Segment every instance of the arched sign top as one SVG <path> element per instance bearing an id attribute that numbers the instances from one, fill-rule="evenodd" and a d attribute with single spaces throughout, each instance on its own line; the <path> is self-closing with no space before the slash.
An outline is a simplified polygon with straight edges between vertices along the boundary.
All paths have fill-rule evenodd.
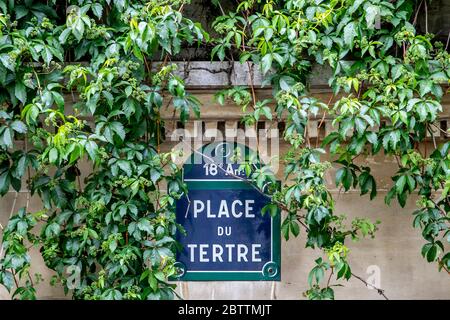
<path id="1" fill-rule="evenodd" d="M 192 154 L 185 163 L 183 167 L 184 171 L 184 181 L 198 181 L 237 180 L 240 178 L 246 178 L 245 172 L 241 166 L 244 163 L 249 163 L 253 165 L 257 165 L 261 163 L 258 154 L 247 146 L 236 142 L 221 141 L 207 144 L 203 146 Z"/>
<path id="2" fill-rule="evenodd" d="M 239 167 L 245 162 L 254 165 L 259 163 L 257 154 L 246 146 L 235 142 L 213 142 L 205 145 L 193 153 L 184 165 L 184 179 L 188 192 L 177 201 L 176 208 L 177 223 L 184 228 L 185 233 L 177 232 L 177 240 L 183 248 L 177 255 L 177 273 L 176 279 L 184 281 L 219 281 L 240 280 L 263 281 L 279 281 L 281 276 L 280 239 L 280 216 L 262 215 L 263 208 L 272 201 L 269 197 L 255 188 L 247 181 L 243 181 L 247 174 Z"/>

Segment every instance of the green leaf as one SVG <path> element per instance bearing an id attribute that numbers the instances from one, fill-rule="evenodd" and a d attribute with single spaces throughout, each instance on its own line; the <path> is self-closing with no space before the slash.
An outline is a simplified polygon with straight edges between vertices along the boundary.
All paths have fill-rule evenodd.
<path id="1" fill-rule="evenodd" d="M 366 137 L 367 141 L 368 141 L 373 145 L 377 145 L 378 143 L 378 138 L 376 133 L 374 132 L 369 131 L 367 132 L 366 133 Z"/>
<path id="2" fill-rule="evenodd" d="M 95 16 L 100 19 L 102 16 L 103 12 L 103 8 L 101 4 L 99 3 L 94 3 L 96 4 L 92 4 L 91 8 Z"/>
<path id="3" fill-rule="evenodd" d="M 28 164 L 29 160 L 28 156 L 24 154 L 24 155 L 20 157 L 16 164 L 15 173 L 14 171 L 13 176 L 18 177 L 16 178 L 21 178 L 25 172 L 25 170 Z"/>
<path id="4" fill-rule="evenodd" d="M 427 93 L 431 92 L 433 86 L 433 82 L 430 80 L 424 80 L 419 82 L 419 90 L 420 96 L 424 97 Z"/>
<path id="5" fill-rule="evenodd" d="M 336 173 L 336 186 L 339 186 L 339 184 L 342 184 L 346 192 L 347 191 L 348 191 L 352 185 L 353 179 L 353 177 L 351 169 L 346 167 L 342 167 L 344 168 L 340 168 Z"/>
<path id="6" fill-rule="evenodd" d="M 349 264 L 346 262 L 342 262 L 337 265 L 338 272 L 337 273 L 337 279 L 344 278 L 347 280 L 350 279 L 351 275 L 351 270 Z"/>
<path id="7" fill-rule="evenodd" d="M 92 161 L 95 161 L 96 159 L 98 147 L 97 145 L 94 141 L 88 140 L 85 145 L 85 149 Z"/>
<path id="8" fill-rule="evenodd" d="M 353 21 L 351 22 L 345 26 L 344 31 L 344 43 L 350 47 L 351 48 L 353 48 L 354 40 L 354 39 L 357 35 L 357 26 L 355 21 Z"/>
<path id="9" fill-rule="evenodd" d="M 415 188 L 416 185 L 415 180 L 414 178 L 409 175 L 406 176 L 407 180 L 408 188 L 410 192 L 413 192 Z"/>
<path id="10" fill-rule="evenodd" d="M 22 5 L 18 5 L 14 8 L 15 14 L 15 16 L 17 20 L 19 20 L 24 17 L 29 13 L 29 9 L 26 7 Z"/>
<path id="11" fill-rule="evenodd" d="M 0 283 L 2 283 L 8 291 L 10 293 L 14 285 L 14 278 L 13 274 L 9 271 L 5 270 L 6 271 L 0 271 Z"/>
<path id="12" fill-rule="evenodd" d="M 261 212 L 262 216 L 263 214 L 263 217 L 268 210 L 271 217 L 275 217 L 278 213 L 278 208 L 276 204 L 270 203 L 263 207 L 263 208 Z"/>
<path id="13" fill-rule="evenodd" d="M 358 133 L 361 134 L 365 132 L 366 128 L 366 123 L 363 118 L 357 117 L 355 120 L 355 126 Z"/>
<path id="14" fill-rule="evenodd" d="M 27 99 L 27 94 L 25 85 L 21 82 L 17 81 L 15 84 L 15 97 L 24 105 Z"/>
<path id="15" fill-rule="evenodd" d="M 56 164 L 56 163 L 58 159 L 58 150 L 54 147 L 50 149 L 49 154 L 49 162 L 52 163 Z"/>
<path id="16" fill-rule="evenodd" d="M 129 97 L 132 93 L 133 88 L 131 86 L 127 86 L 125 89 L 126 98 L 127 97 Z"/>
<path id="17" fill-rule="evenodd" d="M 440 249 L 439 248 L 436 244 L 433 244 L 427 252 L 426 254 L 426 258 L 428 262 L 432 262 L 437 260 L 439 253 Z"/>
<path id="18" fill-rule="evenodd" d="M 81 41 L 83 37 L 85 28 L 83 20 L 79 17 L 78 17 L 72 27 L 72 32 L 78 41 Z"/>
<path id="19" fill-rule="evenodd" d="M 55 102 L 59 108 L 63 108 L 64 106 L 64 100 L 63 96 L 59 93 L 54 91 L 51 91 L 51 93 L 55 101 Z"/>
<path id="20" fill-rule="evenodd" d="M 263 74 L 266 74 L 271 68 L 272 64 L 272 60 L 273 58 L 271 53 L 267 53 L 261 60 L 261 64 L 262 68 L 261 70 Z"/>
<path id="21" fill-rule="evenodd" d="M 130 177 L 132 173 L 131 165 L 129 161 L 124 160 L 121 160 L 117 161 L 117 165 L 121 168 L 120 169 L 126 173 L 126 175 Z"/>
<path id="22" fill-rule="evenodd" d="M 60 34 L 59 39 L 59 40 L 61 44 L 65 44 L 67 41 L 68 36 L 71 34 L 71 29 L 68 28 L 66 29 Z"/>
<path id="23" fill-rule="evenodd" d="M 314 211 L 314 219 L 320 224 L 324 218 L 325 218 L 330 215 L 328 209 L 322 206 L 318 206 Z"/>
<path id="24" fill-rule="evenodd" d="M 17 231 L 20 235 L 25 236 L 28 229 L 28 225 L 26 221 L 19 221 L 17 224 Z"/>
<path id="25" fill-rule="evenodd" d="M 150 171 L 151 180 L 155 185 L 158 180 L 159 180 L 162 175 L 160 171 L 154 168 L 153 167 Z"/>
<path id="26" fill-rule="evenodd" d="M 119 122 L 112 122 L 110 125 L 111 129 L 119 136 L 122 141 L 125 139 L 125 130 L 123 124 Z M 111 141 L 110 141 L 110 142 L 114 143 Z"/>
<path id="27" fill-rule="evenodd" d="M 4 128 L 0 128 L 0 132 L 3 131 L 3 133 L 0 137 L 0 144 L 9 148 L 13 147 L 13 132 L 10 128 L 6 127 L 2 127 Z"/>
<path id="28" fill-rule="evenodd" d="M 272 120 L 272 112 L 270 107 L 266 106 L 261 108 L 263 113 L 268 120 Z"/>
<path id="29" fill-rule="evenodd" d="M 79 144 L 72 144 L 73 148 L 73 149 L 70 154 L 70 157 L 69 164 L 72 164 L 76 162 L 82 155 L 82 146 Z M 66 152 L 68 152 L 67 149 Z"/>
<path id="30" fill-rule="evenodd" d="M 47 65 L 49 65 L 53 58 L 53 55 L 51 51 L 48 47 L 49 46 L 45 46 L 42 52 L 42 57 L 44 61 Z"/>
<path id="31" fill-rule="evenodd" d="M 14 72 L 15 70 L 15 60 L 12 59 L 11 56 L 6 53 L 2 53 L 1 55 L 0 53 L 0 60 L 4 66 L 5 67 L 10 70 Z"/>
<path id="32" fill-rule="evenodd" d="M 291 220 L 290 226 L 290 230 L 295 237 L 297 237 L 299 235 L 300 231 L 299 225 L 298 225 L 297 221 L 293 220 Z"/>
<path id="33" fill-rule="evenodd" d="M 25 107 L 22 111 L 21 117 L 26 119 L 26 123 L 29 125 L 31 124 L 35 124 L 36 122 L 37 117 L 39 116 L 40 110 L 38 106 L 36 104 L 32 103 L 25 106 Z"/>
<path id="34" fill-rule="evenodd" d="M 27 128 L 25 124 L 21 121 L 19 120 L 15 120 L 17 121 L 13 121 L 10 126 L 13 130 L 19 133 L 23 133 L 22 134 L 27 132 Z"/>
<path id="35" fill-rule="evenodd" d="M 406 183 L 406 176 L 402 175 L 397 180 L 395 184 L 397 194 L 398 193 L 402 193 L 404 189 L 404 187 Z"/>
<path id="36" fill-rule="evenodd" d="M 346 172 L 346 168 L 344 166 L 336 171 L 335 179 L 336 187 L 337 187 L 342 183 L 343 179 L 345 176 Z"/>
<path id="37" fill-rule="evenodd" d="M 289 240 L 289 224 L 283 224 L 281 228 L 282 233 L 284 238 L 285 238 L 286 241 Z"/>
<path id="38" fill-rule="evenodd" d="M 313 280 L 315 280 L 315 281 L 318 285 L 323 278 L 324 276 L 324 271 L 322 267 L 316 266 L 310 272 L 308 276 L 308 283 L 311 288 L 313 285 Z"/>
<path id="39" fill-rule="evenodd" d="M 156 291 L 158 287 L 158 283 L 156 277 L 155 278 L 152 272 L 149 275 L 149 276 L 148 280 L 150 288 L 154 291 Z"/>
<path id="40" fill-rule="evenodd" d="M 375 21 L 380 12 L 379 7 L 374 5 L 371 5 L 371 4 L 365 7 L 365 17 L 366 23 L 368 28 L 373 28 L 375 24 Z"/>
<path id="41" fill-rule="evenodd" d="M 358 10 L 358 9 L 365 0 L 355 0 L 348 10 L 348 14 L 352 14 Z"/>
<path id="42" fill-rule="evenodd" d="M 143 218 L 141 219 L 140 219 L 137 225 L 137 226 L 139 230 L 147 232 L 148 234 L 152 234 L 153 232 L 153 227 L 150 223 L 148 219 L 144 218 Z"/>
<path id="43" fill-rule="evenodd" d="M 9 189 L 10 183 L 10 176 L 8 171 L 6 171 L 0 175 L 0 195 L 3 195 L 7 193 Z"/>
<path id="44" fill-rule="evenodd" d="M 108 247 L 111 252 L 114 252 L 117 248 L 118 244 L 117 241 L 113 240 L 115 241 L 112 241 L 110 242 Z"/>
<path id="45" fill-rule="evenodd" d="M 45 230 L 45 234 L 46 238 L 52 238 L 58 235 L 59 234 L 61 229 L 59 224 L 55 222 L 53 222 L 46 226 Z"/>

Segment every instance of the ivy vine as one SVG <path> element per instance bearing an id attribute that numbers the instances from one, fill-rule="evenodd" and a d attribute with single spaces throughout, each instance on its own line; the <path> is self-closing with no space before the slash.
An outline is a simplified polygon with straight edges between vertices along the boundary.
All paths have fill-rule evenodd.
<path id="1" fill-rule="evenodd" d="M 180 52 L 183 46 L 207 40 L 208 36 L 199 25 L 182 16 L 184 1 L 72 1 L 68 7 L 52 0 L 48 4 L 27 0 L 23 1 L 0 1 L 0 84 L 1 121 L 0 142 L 1 154 L 0 193 L 4 196 L 11 186 L 19 193 L 23 177 L 32 194 L 39 194 L 45 208 L 38 212 L 29 212 L 26 206 L 11 218 L 3 233 L 4 256 L 0 263 L 0 282 L 17 298 L 28 299 L 36 297 L 34 286 L 39 279 L 30 273 L 29 246 L 38 246 L 46 265 L 57 273 L 51 282 L 60 284 L 77 299 L 174 299 L 174 285 L 167 281 L 174 273 L 175 234 L 178 228 L 175 220 L 174 203 L 184 189 L 179 168 L 172 162 L 172 153 L 161 153 L 160 148 L 164 134 L 160 111 L 170 101 L 180 112 L 181 121 L 185 121 L 193 113 L 199 114 L 199 101 L 185 90 L 183 80 L 175 75 L 175 65 L 170 62 L 170 57 Z M 27 150 L 15 148 L 16 139 L 30 145 Z M 81 183 L 82 170 L 92 171 Z M 34 227 L 38 222 L 43 222 L 37 236 Z M 73 104 L 68 93 L 78 97 Z M 164 61 L 157 65 L 153 64 L 154 59 Z"/>
<path id="2" fill-rule="evenodd" d="M 273 197 L 271 207 L 280 206 L 287 214 L 282 225 L 282 233 L 287 240 L 291 234 L 297 237 L 302 227 L 307 233 L 306 247 L 323 249 L 329 261 L 318 258 L 309 276 L 310 289 L 304 293 L 310 299 L 334 299 L 332 278 L 349 280 L 352 276 L 364 282 L 362 278 L 352 273 L 348 260 L 349 248 L 344 244 L 347 238 L 356 239 L 366 236 L 374 236 L 379 221 L 374 223 L 365 218 L 355 218 L 349 227 L 345 225 L 345 216 L 335 214 L 333 197 L 327 189 L 324 173 L 333 166 L 330 162 L 321 160 L 322 155 L 329 152 L 337 169 L 335 177 L 336 186 L 346 191 L 357 187 L 362 195 L 369 194 L 371 200 L 377 196 L 376 180 L 369 166 L 358 163 L 358 157 L 380 154 L 397 159 L 398 171 L 392 176 L 393 184 L 385 198 L 387 205 L 395 198 L 403 208 L 411 194 L 419 195 L 413 225 L 420 230 L 426 242 L 422 249 L 422 254 L 428 262 L 436 262 L 439 270 L 450 274 L 450 253 L 447 248 L 450 241 L 450 161 L 448 140 L 438 144 L 434 132 L 442 131 L 437 120 L 442 110 L 441 100 L 450 80 L 450 58 L 447 45 L 435 40 L 432 34 L 418 34 L 415 25 L 423 2 L 403 0 L 396 1 L 372 0 L 316 0 L 266 1 L 249 0 L 240 2 L 235 11 L 221 16 L 214 23 L 215 31 L 222 35 L 212 53 L 222 60 L 229 56 L 237 56 L 241 63 L 258 64 L 266 82 L 273 87 L 272 101 L 258 101 L 252 83 L 246 88 L 232 88 L 221 91 L 216 96 L 219 103 L 229 97 L 244 108 L 252 110 L 242 120 L 249 126 L 256 125 L 262 114 L 269 120 L 287 115 L 287 126 L 283 137 L 292 148 L 283 156 L 286 184 Z M 333 94 L 329 102 L 321 101 L 311 96 L 308 85 L 312 70 L 319 64 L 332 69 L 328 82 Z M 324 117 L 333 118 L 333 132 L 326 136 L 320 146 L 309 137 L 308 122 L 312 119 L 321 119 L 319 126 L 323 124 Z M 274 180 L 269 170 L 256 170 L 249 178 L 260 188 Z M 433 144 L 432 151 L 426 148 L 427 133 L 432 137 Z M 275 112 L 265 106 L 271 103 L 276 105 Z M 378 288 L 378 292 L 386 298 L 382 289 Z"/>

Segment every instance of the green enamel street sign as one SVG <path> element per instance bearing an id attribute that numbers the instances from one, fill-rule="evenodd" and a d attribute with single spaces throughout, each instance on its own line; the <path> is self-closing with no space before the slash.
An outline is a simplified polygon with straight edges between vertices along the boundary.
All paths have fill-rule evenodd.
<path id="1" fill-rule="evenodd" d="M 177 256 L 177 265 L 179 272 L 178 280 L 191 281 L 226 280 L 279 281 L 281 276 L 280 261 L 280 213 L 273 217 L 268 214 L 262 215 L 260 210 L 271 201 L 268 196 L 258 190 L 247 181 L 243 181 L 246 177 L 244 172 L 239 171 L 240 164 L 233 160 L 236 153 L 245 158 L 254 156 L 248 147 L 232 142 L 215 142 L 202 147 L 199 153 L 194 153 L 184 166 L 184 179 L 189 193 L 178 200 L 176 209 L 177 221 L 185 229 L 186 233 L 178 232 L 177 239 L 182 245 L 183 249 Z"/>

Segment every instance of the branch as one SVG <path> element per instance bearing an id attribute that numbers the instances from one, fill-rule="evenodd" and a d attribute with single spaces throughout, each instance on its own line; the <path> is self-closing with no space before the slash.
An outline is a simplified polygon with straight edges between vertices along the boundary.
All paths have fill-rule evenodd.
<path id="1" fill-rule="evenodd" d="M 287 207 L 283 204 L 277 201 L 274 201 L 273 198 L 268 195 L 262 191 L 253 184 L 251 180 L 238 176 L 231 172 L 228 172 L 220 166 L 210 157 L 192 148 L 188 143 L 183 140 L 181 141 L 186 144 L 187 144 L 191 151 L 202 156 L 210 161 L 212 162 L 210 163 L 216 164 L 218 169 L 225 173 L 226 173 L 231 176 L 248 184 L 253 188 L 259 193 L 264 196 L 267 197 L 276 204 L 283 210 L 289 212 L 289 208 Z M 309 229 L 307 225 L 300 219 L 305 216 L 297 216 L 297 220 L 304 228 L 308 233 Z"/>
<path id="2" fill-rule="evenodd" d="M 384 297 L 385 300 L 389 300 L 389 298 L 383 293 L 386 291 L 373 285 L 364 280 L 363 278 L 359 276 L 354 274 L 355 273 L 351 273 L 352 276 L 356 278 L 362 282 L 367 286 L 368 286 L 376 290 L 378 294 L 379 294 Z"/>
<path id="3" fill-rule="evenodd" d="M 302 221 L 301 220 L 302 216 L 297 216 L 297 221 L 304 227 L 307 232 L 309 232 L 309 229 L 307 225 Z M 277 203 L 277 205 L 281 206 L 279 207 L 285 207 L 282 205 Z M 285 209 L 285 211 L 289 211 L 287 210 Z"/>
<path id="4" fill-rule="evenodd" d="M 447 131 L 446 131 L 442 129 L 437 125 L 434 123 L 428 123 L 433 126 L 440 131 L 446 136 L 448 135 Z M 449 40 L 450 38 L 450 32 L 449 34 Z"/>
<path id="5" fill-rule="evenodd" d="M 450 31 L 447 38 L 446 46 L 445 47 L 445 51 L 447 51 L 449 45 L 450 39 Z"/>
<path id="6" fill-rule="evenodd" d="M 450 269 L 445 266 L 441 259 L 438 259 L 438 262 L 441 267 L 442 265 L 442 267 L 450 276 Z"/>
<path id="7" fill-rule="evenodd" d="M 447 213 L 444 209 L 443 210 L 440 206 L 433 198 L 429 197 L 428 199 L 435 205 L 436 209 L 438 209 L 441 214 L 443 217 L 447 217 Z"/>
<path id="8" fill-rule="evenodd" d="M 419 12 L 422 5 L 424 1 L 425 0 L 422 0 L 417 8 L 413 22 L 413 25 L 416 25 Z"/>
<path id="9" fill-rule="evenodd" d="M 191 147 L 191 145 L 186 142 L 181 138 L 181 141 L 189 147 L 191 151 L 202 156 L 203 157 L 209 160 L 212 164 L 216 164 L 219 170 L 235 178 L 247 183 L 251 186 L 262 195 L 269 197 L 272 201 L 272 198 L 263 192 L 252 183 L 251 180 L 238 176 L 231 172 L 228 172 L 220 166 L 210 157 L 198 151 Z"/>
<path id="10" fill-rule="evenodd" d="M 327 287 L 331 286 L 330 285 L 331 278 L 334 273 L 334 270 L 332 266 L 331 268 L 331 272 L 327 282 Z"/>

